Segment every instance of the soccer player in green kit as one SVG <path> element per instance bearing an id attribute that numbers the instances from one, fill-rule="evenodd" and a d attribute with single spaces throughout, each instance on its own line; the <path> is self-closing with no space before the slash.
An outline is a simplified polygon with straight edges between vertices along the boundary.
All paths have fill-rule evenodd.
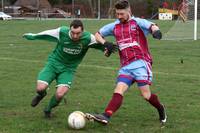
<path id="1" fill-rule="evenodd" d="M 94 35 L 89 32 L 84 31 L 83 23 L 79 20 L 73 20 L 70 25 L 70 27 L 64 26 L 54 29 L 45 31 L 35 34 L 31 33 L 27 33 L 22 36 L 29 40 L 44 40 L 56 42 L 57 44 L 53 52 L 49 55 L 48 60 L 44 68 L 40 72 L 38 76 L 36 89 L 37 95 L 33 99 L 30 106 L 35 107 L 47 94 L 46 90 L 52 81 L 56 79 L 57 85 L 57 89 L 55 95 L 52 96 L 47 107 L 44 110 L 45 117 L 50 118 L 51 116 L 51 110 L 58 105 L 71 86 L 74 74 L 79 64 L 80 64 L 88 49 L 89 48 L 94 48 L 102 50 L 106 56 L 110 56 L 110 54 L 116 50 L 116 46 L 111 43 L 107 42 L 103 44 L 97 44 L 96 40 Z"/>

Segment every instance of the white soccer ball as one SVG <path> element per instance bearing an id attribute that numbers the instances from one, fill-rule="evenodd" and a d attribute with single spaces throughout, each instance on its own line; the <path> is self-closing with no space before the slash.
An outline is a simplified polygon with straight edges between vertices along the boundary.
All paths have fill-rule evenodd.
<path id="1" fill-rule="evenodd" d="M 81 129 L 85 127 L 86 121 L 85 114 L 83 112 L 79 111 L 75 111 L 71 113 L 68 117 L 68 123 L 69 127 L 73 128 L 74 129 Z"/>

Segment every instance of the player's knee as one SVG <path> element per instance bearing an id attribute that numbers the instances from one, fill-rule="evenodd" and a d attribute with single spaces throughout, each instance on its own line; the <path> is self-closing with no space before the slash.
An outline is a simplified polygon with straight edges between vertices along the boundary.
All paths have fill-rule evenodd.
<path id="1" fill-rule="evenodd" d="M 62 99 L 64 95 L 63 93 L 58 93 L 57 91 L 56 96 L 57 99 Z"/>
<path id="2" fill-rule="evenodd" d="M 151 94 L 150 90 L 143 90 L 141 91 L 141 95 L 142 95 L 144 99 L 149 100 L 151 95 Z"/>
<path id="3" fill-rule="evenodd" d="M 42 91 L 46 89 L 47 87 L 48 89 L 48 84 L 42 83 L 38 83 L 37 86 L 37 91 Z"/>
<path id="4" fill-rule="evenodd" d="M 145 98 L 143 99 L 149 100 L 150 96 L 151 96 L 151 92 L 149 86 L 150 85 L 142 85 L 144 86 L 139 86 L 139 88 L 141 92 L 141 95 Z"/>
<path id="5" fill-rule="evenodd" d="M 62 99 L 62 98 L 67 92 L 68 91 L 68 87 L 64 86 L 62 86 L 58 88 L 56 92 L 56 95 L 58 99 Z"/>
<path id="6" fill-rule="evenodd" d="M 118 93 L 122 95 L 128 90 L 128 85 L 122 82 L 119 82 L 116 87 L 114 91 L 114 93 Z"/>
<path id="7" fill-rule="evenodd" d="M 144 99 L 149 100 L 151 95 L 151 93 L 142 93 L 142 95 Z"/>

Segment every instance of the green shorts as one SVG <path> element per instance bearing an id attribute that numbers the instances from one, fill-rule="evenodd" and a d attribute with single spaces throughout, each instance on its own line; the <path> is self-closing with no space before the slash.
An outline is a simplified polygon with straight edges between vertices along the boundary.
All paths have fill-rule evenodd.
<path id="1" fill-rule="evenodd" d="M 48 62 L 47 63 L 45 66 L 40 72 L 38 76 L 38 81 L 44 82 L 45 83 L 49 85 L 54 80 L 56 80 L 57 86 L 57 87 L 60 86 L 64 86 L 62 85 L 69 87 L 70 89 L 74 75 L 74 72 L 76 71 L 68 69 L 67 67 L 62 64 L 58 63 L 54 63 Z"/>

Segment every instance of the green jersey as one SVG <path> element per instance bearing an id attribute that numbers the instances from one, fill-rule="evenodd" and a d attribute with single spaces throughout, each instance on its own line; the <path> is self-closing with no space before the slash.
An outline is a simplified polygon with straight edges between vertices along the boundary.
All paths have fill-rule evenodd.
<path id="1" fill-rule="evenodd" d="M 99 44 L 97 44 L 95 37 L 89 32 L 84 31 L 79 41 L 73 41 L 71 38 L 70 30 L 69 27 L 64 26 L 56 29 L 44 31 L 36 34 L 30 33 L 24 35 L 25 38 L 29 40 L 37 40 L 35 39 L 51 41 L 58 43 L 57 44 L 55 48 L 49 56 L 47 61 L 57 65 L 61 63 L 63 65 L 64 65 L 70 69 L 76 69 L 78 65 L 79 65 L 85 55 L 89 47 L 96 48 L 101 50 L 105 50 L 104 49 L 103 45 Z"/>

